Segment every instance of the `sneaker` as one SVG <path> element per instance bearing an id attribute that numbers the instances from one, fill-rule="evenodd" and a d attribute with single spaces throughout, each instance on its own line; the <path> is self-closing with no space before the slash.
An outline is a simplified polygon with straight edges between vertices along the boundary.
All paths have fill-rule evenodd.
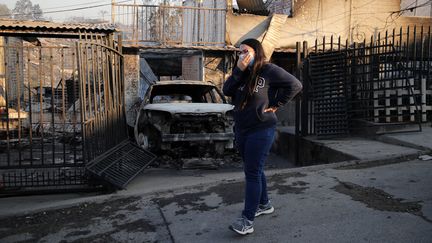
<path id="1" fill-rule="evenodd" d="M 253 225 L 253 221 L 248 220 L 246 217 L 242 216 L 243 217 L 239 218 L 233 223 L 228 228 L 239 234 L 244 235 L 255 232 L 254 231 Z"/>
<path id="2" fill-rule="evenodd" d="M 255 214 L 255 218 L 256 217 L 263 214 L 270 214 L 274 212 L 274 207 L 271 205 L 270 200 L 268 203 L 264 205 L 260 204 L 259 205 Z"/>

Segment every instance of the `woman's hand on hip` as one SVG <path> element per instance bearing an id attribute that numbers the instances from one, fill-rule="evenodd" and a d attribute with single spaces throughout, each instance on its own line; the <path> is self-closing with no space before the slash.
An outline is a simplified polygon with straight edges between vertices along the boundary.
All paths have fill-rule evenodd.
<path id="1" fill-rule="evenodd" d="M 264 112 L 271 112 L 275 113 L 276 112 L 278 108 L 276 107 L 269 107 L 265 109 L 264 108 Z"/>

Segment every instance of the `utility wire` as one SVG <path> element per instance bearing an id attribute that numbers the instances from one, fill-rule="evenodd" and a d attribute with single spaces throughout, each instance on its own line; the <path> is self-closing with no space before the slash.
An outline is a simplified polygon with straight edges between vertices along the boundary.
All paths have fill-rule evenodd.
<path id="1" fill-rule="evenodd" d="M 432 2 L 432 1 L 430 1 L 422 4 L 411 7 L 415 2 L 412 3 L 405 8 L 400 10 L 391 12 L 387 18 L 386 17 L 385 25 L 383 29 L 384 29 L 388 26 L 389 18 L 394 22 L 397 19 L 402 16 L 403 13 L 407 11 L 412 11 L 418 8 L 426 6 L 431 4 Z"/>
<path id="2" fill-rule="evenodd" d="M 424 4 L 417 5 L 413 7 L 408 7 L 411 6 L 413 3 L 409 5 L 405 8 L 397 11 L 394 11 L 390 14 L 396 14 L 396 13 L 400 14 L 406 11 L 412 11 L 418 8 L 426 6 L 431 4 L 432 2 L 431 1 L 427 2 L 422 3 Z"/>
<path id="3" fill-rule="evenodd" d="M 93 1 L 89 3 L 85 3 L 77 4 L 68 5 L 53 7 L 45 8 L 45 10 L 49 10 L 65 8 L 80 6 L 90 5 L 98 3 L 107 2 L 107 0 L 104 0 L 100 1 Z"/>
<path id="4" fill-rule="evenodd" d="M 46 11 L 46 12 L 42 10 L 42 14 L 60 13 L 64 12 L 68 12 L 82 10 L 96 8 L 100 7 L 107 6 L 111 5 L 111 3 L 106 3 L 108 4 L 103 4 L 95 5 L 91 6 L 83 7 L 68 9 L 60 10 Z M 33 11 L 29 13 L 19 14 L 11 14 L 17 16 L 23 15 L 26 15 L 34 13 Z M 127 0 L 118 2 L 116 3 L 122 3 L 132 1 L 130 0 Z M 7 17 L 10 15 L 0 15 L 0 17 Z"/>

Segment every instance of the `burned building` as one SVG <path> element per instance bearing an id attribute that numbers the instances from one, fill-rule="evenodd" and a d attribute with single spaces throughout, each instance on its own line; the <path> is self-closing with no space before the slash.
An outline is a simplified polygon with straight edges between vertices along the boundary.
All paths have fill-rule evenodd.
<path id="1" fill-rule="evenodd" d="M 240 42 L 247 38 L 255 38 L 263 42 L 268 59 L 298 76 L 303 73 L 303 67 L 309 53 L 326 51 L 338 48 L 344 49 L 373 42 L 384 41 L 386 37 L 389 44 L 393 29 L 396 42 L 401 42 L 397 35 L 405 36 L 400 44 L 392 43 L 392 45 L 413 45 L 413 36 L 417 34 L 417 45 L 423 45 L 424 57 L 428 55 L 428 29 L 431 25 L 430 17 L 408 16 L 404 13 L 409 12 L 406 1 L 391 0 L 370 2 L 329 0 L 323 1 L 264 1 L 260 0 L 248 1 L 197 1 L 186 1 L 182 4 L 165 5 L 161 2 L 157 5 L 151 6 L 127 5 L 130 11 L 138 14 L 128 16 L 133 19 L 124 38 L 126 42 L 125 47 L 129 49 L 137 70 L 141 68 L 141 72 L 127 72 L 127 93 L 128 124 L 132 124 L 136 113 L 133 109 L 144 93 L 140 90 L 145 89 L 143 80 L 154 79 L 194 79 L 212 81 L 220 86 L 229 74 L 235 62 L 234 54 Z M 294 104 L 280 111 L 279 116 L 283 124 L 294 126 Z M 428 104 L 430 88 L 419 88 L 416 92 L 424 89 L 422 111 L 424 113 L 422 122 L 430 121 L 430 108 Z M 125 6 L 117 4 L 119 16 L 112 18 L 121 25 L 125 23 L 122 20 Z M 151 69 L 160 72 L 143 79 L 138 76 L 148 74 Z M 149 7 L 154 13 L 151 18 L 139 15 L 150 11 Z M 172 71 L 173 75 L 163 76 L 165 71 L 161 72 L 161 68 Z M 418 42 L 420 34 L 423 39 L 423 44 Z M 417 26 L 417 31 L 414 35 L 414 26 Z M 424 8 L 420 2 L 418 6 Z M 409 2 L 410 7 L 415 6 Z M 175 25 L 169 24 L 171 20 Z"/>

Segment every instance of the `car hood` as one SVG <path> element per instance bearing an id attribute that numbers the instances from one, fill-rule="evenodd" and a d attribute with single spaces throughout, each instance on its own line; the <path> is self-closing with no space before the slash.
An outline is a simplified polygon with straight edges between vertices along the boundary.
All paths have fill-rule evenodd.
<path id="1" fill-rule="evenodd" d="M 235 106 L 228 104 L 203 103 L 164 103 L 162 104 L 148 104 L 143 107 L 146 110 L 155 110 L 168 112 L 172 114 L 183 113 L 194 113 L 198 114 L 209 113 L 225 113 L 228 111 L 232 110 Z"/>

